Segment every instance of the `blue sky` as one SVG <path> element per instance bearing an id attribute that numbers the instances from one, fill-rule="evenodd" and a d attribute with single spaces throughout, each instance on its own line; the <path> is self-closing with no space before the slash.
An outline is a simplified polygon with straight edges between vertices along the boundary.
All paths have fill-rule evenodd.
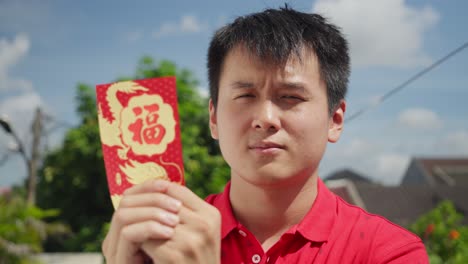
<path id="1" fill-rule="evenodd" d="M 33 108 L 42 106 L 50 116 L 73 125 L 77 123 L 74 100 L 76 85 L 81 82 L 91 85 L 109 82 L 120 76 L 134 75 L 137 62 L 145 54 L 158 60 L 165 59 L 173 61 L 179 66 L 191 70 L 200 81 L 200 91 L 206 94 L 207 85 L 205 64 L 206 50 L 211 36 L 215 29 L 240 15 L 282 5 L 286 1 L 149 1 L 77 1 L 1 0 L 0 5 L 0 115 L 7 115 L 24 142 L 30 142 L 29 129 Z M 320 168 L 322 177 L 338 169 L 350 168 L 379 182 L 390 184 L 398 184 L 411 157 L 468 157 L 468 48 L 392 97 L 346 125 L 343 137 L 338 143 L 329 146 Z M 292 7 L 305 12 L 319 12 L 341 27 L 351 44 L 352 71 L 348 97 L 347 116 L 363 108 L 370 106 L 382 95 L 457 47 L 468 41 L 467 1 L 443 0 L 360 0 L 304 0 L 289 2 Z M 19 155 L 11 155 L 0 167 L 0 186 L 20 183 L 26 174 L 25 166 Z M 60 127 L 46 137 L 49 147 L 58 145 L 65 129 Z M 0 136 L 0 160 L 6 154 L 13 141 L 1 131 Z"/>

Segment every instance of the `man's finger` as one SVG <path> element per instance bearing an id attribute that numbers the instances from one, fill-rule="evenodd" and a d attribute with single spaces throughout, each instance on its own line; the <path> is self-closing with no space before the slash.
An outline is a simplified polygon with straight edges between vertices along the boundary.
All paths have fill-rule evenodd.
<path id="1" fill-rule="evenodd" d="M 182 202 L 184 206 L 185 206 L 194 211 L 197 212 L 203 211 L 208 205 L 204 200 L 199 197 L 189 189 L 185 186 L 180 185 L 176 183 L 172 183 L 168 186 L 166 194 L 171 197 Z"/>
<path id="2" fill-rule="evenodd" d="M 128 241 L 124 239 L 119 239 L 118 244 L 116 248 L 115 255 L 112 256 L 112 260 L 108 263 L 123 264 L 129 264 L 134 263 L 139 264 L 143 264 L 144 258 L 143 260 L 143 255 L 140 251 L 139 246 L 140 248 L 140 244 L 135 244 Z M 110 260 L 105 260 L 108 261 Z"/>
<path id="3" fill-rule="evenodd" d="M 176 213 L 180 210 L 181 202 L 173 198 L 168 195 L 163 193 L 153 192 L 149 192 L 147 193 L 140 193 L 129 195 L 127 195 L 120 201 L 119 208 L 120 209 L 138 207 L 155 207 L 160 208 Z"/>
<path id="4" fill-rule="evenodd" d="M 153 261 L 157 264 L 162 263 L 185 263 L 180 261 L 184 258 L 180 255 L 184 253 L 173 249 L 176 248 L 169 245 L 174 242 L 166 240 L 150 240 L 143 243 L 141 247 L 144 252 L 151 257 Z"/>
<path id="5" fill-rule="evenodd" d="M 170 182 L 166 180 L 156 179 L 151 179 L 139 184 L 133 186 L 124 191 L 124 195 L 141 193 L 152 192 L 158 192 L 165 193 L 170 185 Z"/>
<path id="6" fill-rule="evenodd" d="M 154 207 L 138 207 L 134 208 L 120 208 L 114 213 L 111 226 L 105 242 L 104 248 L 110 251 L 115 251 L 123 228 L 126 226 L 131 225 L 142 222 L 149 221 L 157 222 L 161 225 L 165 225 L 169 227 L 173 227 L 178 224 L 180 220 L 179 216 L 175 213 L 160 208 Z"/>
<path id="7" fill-rule="evenodd" d="M 164 225 L 158 222 L 152 221 L 146 221 L 135 224 L 126 226 L 122 229 L 121 236 L 121 240 L 130 241 L 135 244 L 140 244 L 146 241 L 151 239 L 164 240 L 168 239 L 172 237 L 174 233 L 174 228 Z"/>
<path id="8" fill-rule="evenodd" d="M 125 226 L 140 222 L 149 221 L 155 221 L 165 225 L 171 226 L 175 226 L 179 221 L 179 217 L 178 215 L 160 208 L 154 207 L 139 207 L 135 208 L 123 208 L 118 211 L 116 216 L 116 220 L 123 226 Z"/>

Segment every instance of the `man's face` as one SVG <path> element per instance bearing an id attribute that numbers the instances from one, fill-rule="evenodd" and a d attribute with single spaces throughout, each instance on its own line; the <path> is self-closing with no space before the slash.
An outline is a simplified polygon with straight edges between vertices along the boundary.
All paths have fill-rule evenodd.
<path id="1" fill-rule="evenodd" d="M 269 67 L 251 55 L 242 47 L 237 47 L 229 52 L 225 60 L 220 79 L 218 101 L 216 110 L 210 101 L 210 127 L 213 138 L 218 139 L 223 156 L 231 168 L 231 180 L 240 180 L 259 185 L 274 185 L 297 180 L 302 181 L 315 174 L 328 142 L 335 142 L 339 138 L 343 124 L 344 102 L 330 116 L 328 111 L 326 86 L 320 77 L 318 61 L 313 53 L 304 51 L 302 55 L 302 61 L 292 58 L 282 67 Z"/>

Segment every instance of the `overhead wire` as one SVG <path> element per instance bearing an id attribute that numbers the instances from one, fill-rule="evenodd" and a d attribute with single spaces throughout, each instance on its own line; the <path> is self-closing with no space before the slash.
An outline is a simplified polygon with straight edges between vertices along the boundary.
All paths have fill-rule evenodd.
<path id="1" fill-rule="evenodd" d="M 360 109 L 345 119 L 345 122 L 348 123 L 353 120 L 365 113 L 381 104 L 389 98 L 398 92 L 405 88 L 411 83 L 418 79 L 446 61 L 464 49 L 468 47 L 468 42 L 466 42 L 450 52 L 446 55 L 429 66 L 420 71 L 402 83 L 378 98 L 376 101 L 369 105 Z"/>

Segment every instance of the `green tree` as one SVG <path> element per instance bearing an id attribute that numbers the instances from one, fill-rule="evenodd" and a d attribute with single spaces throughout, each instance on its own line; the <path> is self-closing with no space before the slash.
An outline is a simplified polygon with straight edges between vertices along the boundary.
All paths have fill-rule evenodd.
<path id="1" fill-rule="evenodd" d="M 451 201 L 446 200 L 442 202 L 435 208 L 426 214 L 422 216 L 410 226 L 410 230 L 420 236 L 423 241 L 424 242 L 430 258 L 431 263 L 461 264 L 468 263 L 468 226 L 461 225 L 461 221 L 463 217 L 456 209 L 454 205 Z"/>
<path id="2" fill-rule="evenodd" d="M 87 85 L 79 84 L 77 88 L 77 112 L 81 119 L 80 124 L 66 133 L 61 147 L 50 152 L 45 158 L 43 167 L 39 174 L 38 203 L 43 208 L 59 208 L 61 212 L 60 218 L 69 225 L 74 233 L 73 237 L 62 237 L 49 240 L 46 246 L 46 250 L 81 251 L 94 246 L 95 251 L 99 248 L 94 241 L 101 228 L 102 224 L 107 221 L 112 213 L 112 208 L 109 198 L 102 155 L 98 125 L 94 91 Z"/>
<path id="3" fill-rule="evenodd" d="M 23 196 L 13 193 L 13 194 L 0 197 L 0 263 L 31 263 L 35 262 L 29 257 L 34 253 L 38 253 L 42 251 L 42 243 L 48 235 L 68 233 L 68 228 L 62 224 L 56 223 L 47 223 L 43 221 L 46 217 L 58 216 L 58 210 L 43 210 L 35 206 L 27 204 Z"/>
<path id="4" fill-rule="evenodd" d="M 213 193 L 220 192 L 229 177 L 229 169 L 221 156 L 217 142 L 211 138 L 208 122 L 208 105 L 207 98 L 203 98 L 196 88 L 199 84 L 190 71 L 184 69 L 178 70 L 175 64 L 164 59 L 157 66 L 151 57 L 143 57 L 140 61 L 136 76 L 129 79 L 142 79 L 166 76 L 177 76 L 177 86 L 178 106 L 180 115 L 181 133 L 184 159 L 185 177 L 187 186 L 201 197 L 205 197 L 209 194 Z"/>
<path id="5" fill-rule="evenodd" d="M 47 155 L 39 175 L 38 198 L 38 204 L 46 208 L 58 208 L 61 212 L 60 218 L 71 226 L 74 236 L 48 242 L 47 249 L 52 250 L 81 251 L 99 251 L 101 242 L 106 229 L 105 223 L 110 220 L 113 210 L 109 196 L 98 128 L 95 93 L 93 88 L 80 83 L 77 90 L 77 112 L 81 120 L 80 124 L 66 133 L 62 146 Z M 166 76 L 176 76 L 177 80 L 178 105 L 181 122 L 181 133 L 186 184 L 202 198 L 208 194 L 221 191 L 229 176 L 229 170 L 221 156 L 216 142 L 212 140 L 209 132 L 208 121 L 207 99 L 202 97 L 197 90 L 198 82 L 188 70 L 183 69 L 179 70 L 174 63 L 167 61 L 160 61 L 157 65 L 151 57 L 143 57 L 139 62 L 135 76 L 121 78 L 117 80 L 142 79 Z"/>

